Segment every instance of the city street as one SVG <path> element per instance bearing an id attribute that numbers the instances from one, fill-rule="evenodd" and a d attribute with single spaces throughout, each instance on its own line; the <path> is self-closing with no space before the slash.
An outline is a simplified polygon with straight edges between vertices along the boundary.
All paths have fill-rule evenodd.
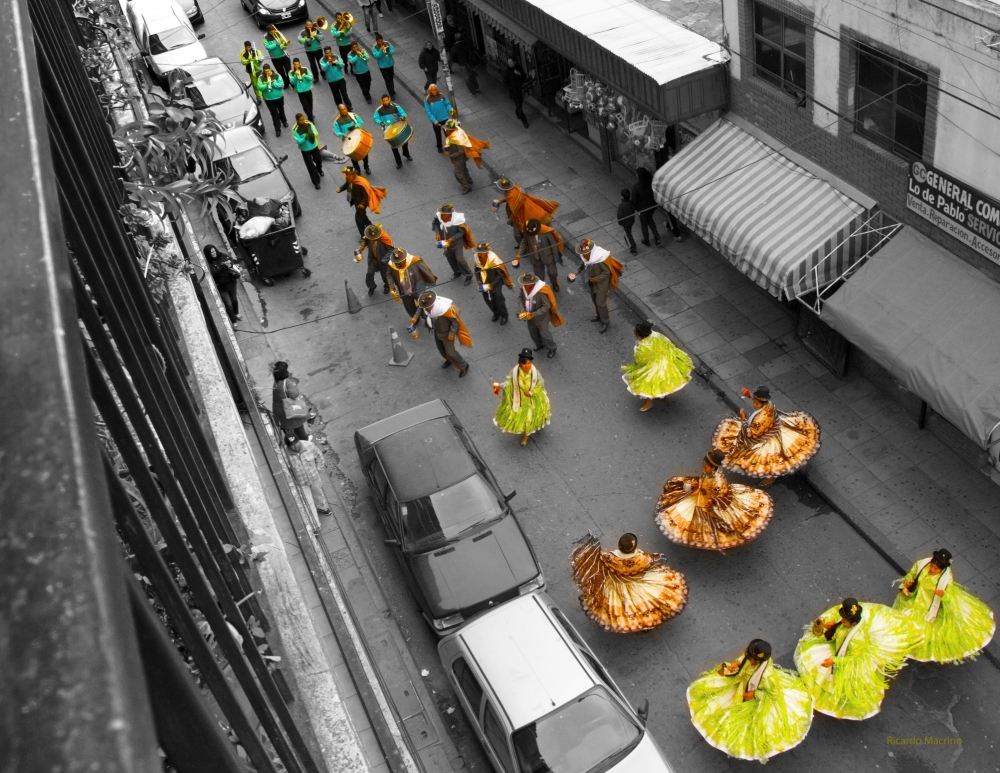
<path id="1" fill-rule="evenodd" d="M 476 343 L 461 352 L 472 364 L 467 378 L 443 369 L 429 330 L 415 342 L 406 333 L 407 313 L 378 287 L 369 297 L 364 284 L 365 265 L 352 261 L 359 239 L 350 205 L 334 189 L 343 183 L 339 165 L 327 161 L 321 190 L 314 191 L 289 129 L 276 139 L 268 115 L 266 139 L 298 192 L 303 212 L 297 228 L 313 276 L 278 279 L 273 287 L 245 285 L 251 306 L 242 308 L 241 339 L 286 361 L 315 405 L 341 475 L 332 479 L 355 509 L 356 525 L 418 667 L 425 670 L 441 715 L 471 771 L 490 770 L 440 669 L 434 635 L 424 623 L 383 538 L 357 460 L 353 438 L 356 428 L 431 399 L 443 398 L 461 419 L 504 489 L 518 491 L 512 504 L 544 570 L 550 594 L 579 629 L 633 704 L 650 700 L 649 729 L 678 771 L 710 773 L 751 768 L 708 746 L 690 723 L 684 689 L 698 674 L 740 654 L 749 640 L 760 636 L 773 644 L 775 663 L 792 669 L 792 652 L 804 626 L 844 596 L 891 604 L 897 572 L 799 476 L 774 483 L 775 517 L 758 540 L 724 555 L 684 548 L 665 540 L 652 520 L 656 499 L 669 476 L 698 474 L 714 428 L 731 410 L 700 377 L 644 414 L 622 383 L 620 367 L 632 358 L 634 315 L 618 302 L 607 334 L 599 335 L 585 286 L 566 282 L 557 297 L 566 325 L 556 329 L 557 357 L 536 359 L 553 404 L 553 422 L 522 449 L 518 437 L 501 434 L 491 421 L 498 402 L 491 389 L 516 363 L 518 350 L 531 344 L 525 325 L 512 314 L 506 327 L 495 323 L 475 288 L 454 279 L 429 227 L 438 206 L 448 200 L 465 214 L 477 241 L 489 240 L 497 254 L 509 261 L 515 250 L 511 229 L 491 211 L 490 202 L 500 194 L 486 170 L 469 165 L 476 189 L 463 197 L 447 157 L 438 154 L 422 105 L 397 83 L 397 98 L 416 128 L 409 161 L 399 171 L 371 116 L 385 85 L 373 71 L 373 104 L 367 105 L 351 75 L 347 86 L 355 109 L 375 136 L 369 182 L 389 189 L 378 218 L 397 245 L 423 257 L 440 279 L 435 291 L 456 301 Z M 767 765 L 773 771 L 853 770 L 904 773 L 998 770 L 1000 672 L 982 657 L 957 667 L 909 664 L 893 684 L 878 716 L 863 722 L 838 721 L 817 713 L 806 741 Z M 634 531 L 643 550 L 661 552 L 687 579 L 691 594 L 684 613 L 652 632 L 628 636 L 604 633 L 580 608 L 568 561 L 573 542 L 593 531 L 609 550 L 622 532 Z M 547 150 L 516 122 L 509 106 L 475 99 L 459 85 L 460 112 L 466 129 L 481 139 L 516 141 L 544 177 Z M 262 46 L 262 35 L 236 0 L 206 8 L 205 47 L 243 76 L 237 55 L 245 39 Z M 314 87 L 316 124 L 326 144 L 339 149 L 331 125 L 336 108 L 325 82 Z M 390 367 L 390 325 L 414 357 L 407 367 Z M 362 312 L 347 314 L 345 279 L 361 300 Z M 306 62 L 295 26 L 288 26 L 289 52 Z M 577 270 L 570 235 L 564 231 L 568 247 L 560 275 Z M 301 108 L 289 89 L 284 102 L 290 125 Z M 607 197 L 614 201 L 620 185 L 609 176 Z M 913 745 L 893 745 L 888 737 L 928 741 Z M 270 386 L 268 372 L 253 373 L 258 385 Z M 929 739 L 961 739 L 935 746 Z M 325 9 L 311 3 L 313 19 Z"/>

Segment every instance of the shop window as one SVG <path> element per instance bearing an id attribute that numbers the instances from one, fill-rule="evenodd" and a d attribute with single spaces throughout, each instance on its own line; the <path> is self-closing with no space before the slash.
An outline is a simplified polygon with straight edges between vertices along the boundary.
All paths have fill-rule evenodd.
<path id="1" fill-rule="evenodd" d="M 806 25 L 792 18 L 754 1 L 753 5 L 754 25 L 754 52 L 755 72 L 757 76 L 795 95 L 804 94 L 806 87 Z"/>
<path id="2" fill-rule="evenodd" d="M 927 75 L 919 70 L 865 45 L 859 45 L 857 51 L 857 70 L 855 126 L 857 132 L 890 151 L 909 158 L 921 158 L 923 154 L 927 97 Z"/>

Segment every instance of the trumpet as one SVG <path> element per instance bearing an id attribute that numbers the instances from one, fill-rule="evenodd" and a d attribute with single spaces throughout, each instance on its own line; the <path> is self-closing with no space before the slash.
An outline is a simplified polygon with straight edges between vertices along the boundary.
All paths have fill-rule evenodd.
<path id="1" fill-rule="evenodd" d="M 324 30 L 329 30 L 330 24 L 324 16 L 318 16 L 314 24 L 317 29 Z"/>
<path id="2" fill-rule="evenodd" d="M 269 29 L 269 33 L 280 43 L 283 48 L 289 46 L 289 40 L 272 24 Z"/>

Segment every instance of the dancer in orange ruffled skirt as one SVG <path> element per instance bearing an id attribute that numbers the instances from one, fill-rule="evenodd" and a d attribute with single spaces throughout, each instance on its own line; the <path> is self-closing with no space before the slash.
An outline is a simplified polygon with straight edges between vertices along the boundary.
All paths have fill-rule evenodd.
<path id="1" fill-rule="evenodd" d="M 596 536 L 589 535 L 577 543 L 571 558 L 574 579 L 581 590 L 581 604 L 588 616 L 608 631 L 619 632 L 634 632 L 652 629 L 681 612 L 687 601 L 687 585 L 683 575 L 665 564 L 660 554 L 643 552 L 637 548 L 637 540 L 634 534 L 626 533 L 619 539 L 617 551 L 603 551 Z"/>

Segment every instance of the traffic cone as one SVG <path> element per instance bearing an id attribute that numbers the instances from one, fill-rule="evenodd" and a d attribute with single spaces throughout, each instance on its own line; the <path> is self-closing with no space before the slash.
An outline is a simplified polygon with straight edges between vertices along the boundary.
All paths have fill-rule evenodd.
<path id="1" fill-rule="evenodd" d="M 350 287 L 346 279 L 345 282 L 345 288 L 347 297 L 348 309 L 349 313 L 353 314 L 361 311 L 362 307 L 356 295 Z"/>
<path id="2" fill-rule="evenodd" d="M 392 353 L 392 358 L 388 364 L 395 366 L 406 366 L 412 358 L 414 354 L 408 354 L 399 339 L 394 327 L 390 326 Z"/>

